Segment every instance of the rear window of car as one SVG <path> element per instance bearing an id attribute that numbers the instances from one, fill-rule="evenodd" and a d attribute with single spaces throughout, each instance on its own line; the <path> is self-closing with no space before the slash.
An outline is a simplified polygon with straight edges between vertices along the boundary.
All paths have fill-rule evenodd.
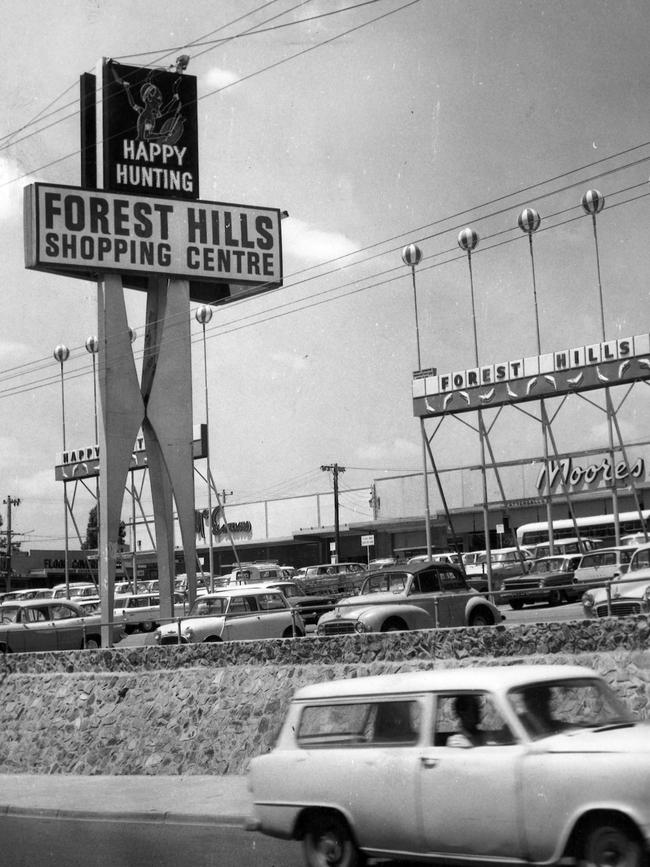
<path id="1" fill-rule="evenodd" d="M 371 700 L 350 703 L 323 704 L 305 707 L 301 715 L 296 737 L 298 745 L 310 749 L 316 747 L 353 747 L 362 745 L 377 746 L 408 746 L 418 742 L 421 725 L 422 711 L 420 702 L 416 699 L 382 700 Z"/>
<path id="2" fill-rule="evenodd" d="M 650 549 L 643 549 L 638 551 L 633 555 L 633 559 L 631 562 L 631 568 L 634 570 L 650 567 Z"/>

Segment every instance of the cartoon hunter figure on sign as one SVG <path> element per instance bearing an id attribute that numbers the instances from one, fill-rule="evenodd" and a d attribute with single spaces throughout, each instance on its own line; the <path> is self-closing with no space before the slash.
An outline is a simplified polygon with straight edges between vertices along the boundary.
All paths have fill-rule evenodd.
<path id="1" fill-rule="evenodd" d="M 153 83 L 150 76 L 140 87 L 140 97 L 142 104 L 137 103 L 132 93 L 130 83 L 119 76 L 117 69 L 117 65 L 113 63 L 111 67 L 115 80 L 124 87 L 130 106 L 138 113 L 137 128 L 137 140 L 147 142 L 155 142 L 165 144 L 175 144 L 182 136 L 184 124 L 184 118 L 180 111 L 182 107 L 178 91 L 181 79 L 179 75 L 174 84 L 172 97 L 167 104 L 163 106 L 163 96 L 159 87 Z"/>

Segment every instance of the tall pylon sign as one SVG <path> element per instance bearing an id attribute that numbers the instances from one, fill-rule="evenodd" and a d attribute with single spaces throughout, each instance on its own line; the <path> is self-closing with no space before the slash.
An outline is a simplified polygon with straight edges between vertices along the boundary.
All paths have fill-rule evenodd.
<path id="1" fill-rule="evenodd" d="M 222 304 L 282 286 L 281 212 L 278 208 L 255 207 L 200 200 L 196 78 L 185 74 L 187 57 L 180 57 L 172 70 L 137 68 L 102 59 L 95 74 L 81 76 L 81 187 L 36 183 L 25 190 L 25 268 L 96 281 L 99 343 L 98 372 L 101 410 L 99 436 L 99 574 L 104 646 L 111 643 L 109 623 L 113 618 L 115 567 L 123 496 L 135 442 L 141 429 L 145 441 L 153 502 L 162 619 L 173 617 L 174 559 L 174 505 L 180 530 L 192 602 L 196 592 L 196 571 L 190 323 L 190 302 Z M 138 377 L 126 313 L 125 289 L 146 292 L 145 352 Z"/>

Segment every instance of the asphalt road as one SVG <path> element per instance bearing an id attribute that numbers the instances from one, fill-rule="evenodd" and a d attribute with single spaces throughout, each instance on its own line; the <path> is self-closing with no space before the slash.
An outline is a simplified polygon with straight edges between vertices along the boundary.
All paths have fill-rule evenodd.
<path id="1" fill-rule="evenodd" d="M 276 840 L 235 826 L 142 821 L 122 821 L 1 815 L 0 820 L 0 867 L 116 867 L 177 867 L 184 864 L 200 867 L 299 867 L 304 864 L 299 843 Z"/>

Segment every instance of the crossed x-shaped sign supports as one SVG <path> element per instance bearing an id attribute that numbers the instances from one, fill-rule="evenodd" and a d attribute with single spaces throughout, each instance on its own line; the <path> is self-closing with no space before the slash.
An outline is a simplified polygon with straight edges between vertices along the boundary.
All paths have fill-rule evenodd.
<path id="1" fill-rule="evenodd" d="M 196 563 L 192 440 L 193 436 L 189 281 L 151 275 L 148 281 L 144 355 L 140 382 L 136 369 L 126 312 L 123 283 L 121 275 L 105 274 L 98 279 L 98 371 L 101 408 L 99 498 L 99 571 L 103 646 L 111 646 L 116 562 L 123 497 L 135 440 L 141 428 L 144 436 L 152 493 L 159 580 L 161 621 L 174 617 L 174 500 L 181 534 L 191 605 L 196 591 Z"/>

